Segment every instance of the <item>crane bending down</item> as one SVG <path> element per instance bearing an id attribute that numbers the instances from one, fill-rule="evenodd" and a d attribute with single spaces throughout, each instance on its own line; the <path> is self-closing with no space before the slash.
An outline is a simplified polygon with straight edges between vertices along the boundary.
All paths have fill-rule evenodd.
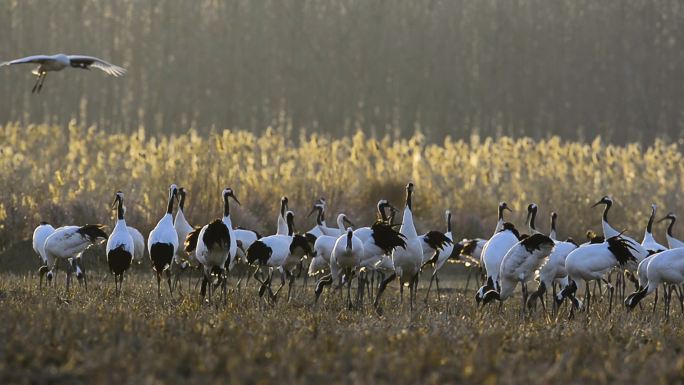
<path id="1" fill-rule="evenodd" d="M 6 62 L 0 62 L 0 67 L 21 64 L 38 64 L 38 67 L 31 72 L 38 77 L 32 89 L 32 93 L 36 93 L 41 91 L 47 72 L 52 71 L 60 71 L 68 67 L 84 69 L 97 68 L 112 76 L 117 77 L 124 75 L 126 73 L 126 69 L 112 64 L 96 57 L 79 55 L 72 55 L 58 54 L 54 55 L 40 55 L 30 56 Z"/>

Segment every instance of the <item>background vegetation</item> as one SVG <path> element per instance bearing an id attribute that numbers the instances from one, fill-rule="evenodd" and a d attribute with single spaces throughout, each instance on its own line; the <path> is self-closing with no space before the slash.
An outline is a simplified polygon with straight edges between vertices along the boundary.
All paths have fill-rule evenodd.
<path id="1" fill-rule="evenodd" d="M 0 61 L 37 53 L 85 53 L 100 56 L 130 69 L 123 79 L 112 79 L 96 73 L 52 73 L 41 96 L 29 94 L 33 78 L 26 67 L 0 70 L 0 124 L 11 122 L 65 124 L 72 119 L 85 126 L 96 124 L 106 131 L 133 133 L 144 126 L 148 133 L 184 133 L 192 126 L 204 135 L 212 128 L 240 128 L 260 135 L 269 126 L 281 126 L 291 139 L 302 129 L 343 136 L 362 128 L 365 132 L 410 137 L 419 126 L 428 140 L 441 143 L 446 134 L 467 140 L 474 130 L 482 136 L 524 135 L 539 139 L 557 135 L 567 139 L 591 141 L 598 134 L 610 143 L 650 142 L 656 137 L 679 139 L 684 131 L 684 87 L 684 8 L 679 0 L 646 1 L 642 0 L 514 0 L 408 0 L 386 1 L 328 0 L 237 0 L 233 1 L 137 0 L 2 0 L 0 10 Z"/>
<path id="2" fill-rule="evenodd" d="M 324 195 L 330 204 L 328 225 L 334 225 L 334 216 L 342 210 L 360 226 L 372 223 L 376 200 L 386 198 L 403 208 L 404 186 L 410 180 L 416 184 L 415 214 L 419 232 L 444 228 L 444 209 L 453 210 L 456 237 L 489 237 L 494 228 L 497 202 L 505 199 L 516 211 L 510 218 L 522 227 L 528 202 L 540 204 L 539 227 L 545 230 L 551 210 L 559 212 L 559 235 L 580 238 L 589 227 L 600 231 L 600 208 L 588 208 L 603 195 L 612 194 L 617 201 L 610 218 L 613 225 L 640 239 L 653 203 L 659 204 L 661 216 L 668 211 L 683 213 L 682 184 L 684 165 L 678 145 L 657 140 L 651 147 L 634 144 L 622 146 L 604 144 L 598 139 L 589 144 L 565 141 L 555 137 L 545 140 L 470 137 L 467 141 L 447 138 L 442 143 L 428 143 L 422 133 L 402 140 L 364 135 L 361 131 L 340 140 L 316 134 L 290 140 L 276 129 L 258 135 L 244 131 L 218 131 L 202 136 L 193 131 L 181 135 L 151 136 L 142 128 L 131 134 L 109 134 L 94 127 L 8 124 L 0 127 L 0 187 L 0 243 L 4 248 L 14 241 L 26 239 L 41 219 L 57 225 L 102 222 L 111 225 L 114 221 L 110 206 L 115 190 L 126 192 L 127 220 L 146 234 L 154 226 L 164 211 L 168 187 L 172 182 L 189 189 L 186 211 L 192 223 L 203 224 L 222 214 L 220 191 L 232 186 L 243 205 L 234 209 L 234 224 L 273 234 L 280 196 L 289 196 L 299 232 L 309 230 L 315 222 L 304 217 L 314 200 Z M 663 227 L 656 227 L 656 236 L 663 241 Z"/>

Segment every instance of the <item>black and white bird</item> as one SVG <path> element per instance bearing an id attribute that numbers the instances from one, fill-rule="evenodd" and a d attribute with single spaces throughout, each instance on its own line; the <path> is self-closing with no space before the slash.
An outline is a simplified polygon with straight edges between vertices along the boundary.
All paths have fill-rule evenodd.
<path id="1" fill-rule="evenodd" d="M 187 190 L 181 186 L 178 190 L 179 201 L 178 210 L 175 216 L 175 219 L 173 224 L 178 238 L 179 245 L 174 256 L 174 264 L 175 264 L 182 269 L 190 262 L 194 259 L 194 253 L 189 253 L 185 251 L 185 247 L 180 246 L 184 244 L 188 234 L 194 230 L 193 226 L 188 221 L 185 216 L 185 205 Z"/>
<path id="2" fill-rule="evenodd" d="M 395 248 L 392 253 L 392 261 L 394 268 L 394 272 L 386 279 L 381 282 L 379 289 L 374 301 L 374 306 L 378 308 L 380 298 L 386 287 L 389 283 L 398 277 L 399 278 L 400 294 L 402 301 L 404 284 L 408 284 L 409 288 L 409 299 L 410 309 L 413 310 L 419 275 L 422 266 L 423 256 L 422 239 L 418 236 L 413 219 L 412 207 L 414 187 L 413 183 L 408 183 L 406 187 L 406 203 L 403 214 L 401 227 L 399 231 L 403 236 L 407 246 L 403 248 Z"/>
<path id="3" fill-rule="evenodd" d="M 637 270 L 637 275 L 639 282 L 638 290 L 642 289 L 647 283 L 647 267 L 654 255 L 667 249 L 666 247 L 658 243 L 653 236 L 652 231 L 652 227 L 656 213 L 657 208 L 655 204 L 651 204 L 652 211 L 650 215 L 641 245 L 646 249 L 649 255 L 640 262 L 639 262 Z"/>
<path id="4" fill-rule="evenodd" d="M 444 265 L 448 259 L 459 255 L 461 246 L 460 244 L 455 244 L 452 240 L 452 235 L 451 219 L 452 215 L 450 210 L 445 210 L 446 229 L 446 233 L 442 233 L 437 231 L 433 231 L 426 234 L 423 239 L 423 243 L 424 259 L 423 266 L 430 263 L 433 263 L 433 270 L 425 299 L 427 303 L 433 282 L 436 282 L 438 300 L 440 299 L 439 286 L 439 281 L 438 272 Z M 425 250 L 433 249 L 431 257 L 425 262 Z M 433 238 L 430 240 L 427 238 Z M 458 248 L 458 250 L 453 249 Z"/>
<path id="5" fill-rule="evenodd" d="M 122 290 L 124 272 L 129 269 L 133 258 L 135 248 L 133 239 L 128 230 L 124 217 L 125 208 L 124 207 L 124 192 L 118 191 L 115 196 L 115 200 L 113 204 L 116 208 L 117 212 L 117 220 L 114 228 L 107 241 L 106 248 L 106 255 L 109 268 L 114 277 L 115 283 L 115 293 L 118 297 Z"/>
<path id="6" fill-rule="evenodd" d="M 171 279 L 170 274 L 170 268 L 177 249 L 179 247 L 178 236 L 173 225 L 173 214 L 174 200 L 176 200 L 178 195 L 178 187 L 173 183 L 169 188 L 166 212 L 148 236 L 148 249 L 154 272 L 155 270 L 158 286 L 158 296 L 161 297 L 161 275 L 166 272 L 168 285 L 170 294 L 172 293 Z"/>
<path id="7" fill-rule="evenodd" d="M 200 293 L 203 298 L 206 294 L 207 286 L 209 286 L 209 298 L 212 297 L 214 287 L 221 284 L 221 300 L 226 301 L 227 269 L 229 265 L 231 241 L 231 233 L 225 220 L 217 219 L 204 226 L 196 228 L 188 234 L 185 243 L 185 251 L 188 253 L 193 253 L 197 261 L 202 265 L 204 274 Z M 229 209 L 227 209 L 229 194 L 226 188 L 221 195 L 222 201 L 224 205 L 224 218 L 229 215 Z"/>
<path id="8" fill-rule="evenodd" d="M 288 235 L 288 227 L 287 222 L 285 217 L 288 210 L 288 204 L 289 200 L 286 196 L 282 196 L 280 202 L 280 207 L 277 220 L 277 228 L 276 235 Z"/>
<path id="9" fill-rule="evenodd" d="M 505 201 L 501 201 L 498 206 L 498 218 L 494 233 L 495 234 L 501 231 L 505 222 L 504 217 L 504 211 L 507 210 L 512 213 L 512 210 Z"/>
<path id="10" fill-rule="evenodd" d="M 499 278 L 501 263 L 507 252 L 515 245 L 519 242 L 519 232 L 512 223 L 505 222 L 500 231 L 492 236 L 485 245 L 482 252 L 482 258 L 486 273 L 486 280 L 484 285 L 476 292 L 476 300 L 478 303 L 484 299 L 485 293 L 491 290 L 499 291 L 501 288 L 499 282 Z"/>
<path id="11" fill-rule="evenodd" d="M 89 224 L 82 226 L 65 226 L 58 228 L 50 235 L 45 240 L 44 248 L 48 266 L 47 279 L 51 281 L 58 260 L 63 260 L 68 263 L 67 270 L 67 291 L 69 290 L 71 279 L 71 274 L 75 271 L 71 259 L 80 259 L 82 254 L 89 246 L 100 243 L 107 239 L 108 235 L 103 231 L 104 225 L 98 224 Z M 77 276 L 83 278 L 84 271 L 77 271 Z"/>
<path id="12" fill-rule="evenodd" d="M 628 297 L 625 301 L 625 305 L 629 308 L 634 308 L 642 299 L 656 290 L 659 285 L 664 284 L 675 285 L 665 290 L 665 316 L 669 317 L 669 309 L 671 293 L 672 288 L 680 285 L 684 283 L 684 248 L 675 248 L 655 254 L 648 264 L 647 271 L 647 284 L 642 288 Z"/>
<path id="13" fill-rule="evenodd" d="M 530 294 L 527 303 L 528 308 L 532 308 L 535 304 L 538 298 L 541 302 L 543 307 L 546 308 L 544 295 L 549 288 L 553 289 L 554 298 L 557 293 L 555 291 L 555 284 L 558 284 L 561 290 L 567 286 L 568 282 L 567 271 L 565 267 L 565 262 L 569 253 L 578 248 L 578 245 L 571 239 L 564 241 L 557 241 L 551 252 L 546 260 L 539 269 L 539 285 L 536 291 Z"/>
<path id="14" fill-rule="evenodd" d="M 557 241 L 557 233 L 556 226 L 557 218 L 558 216 L 556 212 L 551 212 L 550 218 L 551 220 L 551 229 L 549 235 L 549 236 L 552 240 Z"/>
<path id="15" fill-rule="evenodd" d="M 681 248 L 684 247 L 684 242 L 674 237 L 673 230 L 677 217 L 672 211 L 664 217 L 657 222 L 666 221 L 664 220 L 669 220 L 670 222 L 667 228 L 666 237 L 669 249 Z"/>
<path id="16" fill-rule="evenodd" d="M 234 231 L 230 211 L 230 202 L 229 198 L 233 199 L 239 206 L 240 203 L 231 187 L 228 187 L 223 190 L 222 194 L 224 205 L 224 212 L 222 220 L 228 229 L 230 241 L 229 250 L 229 256 L 227 268 L 229 273 L 237 263 L 237 238 Z"/>
<path id="17" fill-rule="evenodd" d="M 380 199 L 376 206 L 377 213 L 375 224 L 379 221 L 385 223 L 389 223 L 389 219 L 386 211 L 388 208 L 396 210 L 386 199 Z M 365 227 L 360 227 L 354 230 L 354 235 L 360 239 L 365 242 L 370 238 L 373 232 L 371 226 L 363 226 Z"/>
<path id="18" fill-rule="evenodd" d="M 40 92 L 48 72 L 60 71 L 68 67 L 83 69 L 97 68 L 112 76 L 117 77 L 124 75 L 127 69 L 120 67 L 98 58 L 90 56 L 76 55 L 57 54 L 55 55 L 37 55 L 0 63 L 0 67 L 21 64 L 35 64 L 39 65 L 31 72 L 37 76 L 37 80 L 31 92 Z"/>
<path id="19" fill-rule="evenodd" d="M 528 298 L 527 282 L 533 278 L 536 270 L 540 267 L 552 250 L 554 246 L 554 242 L 548 236 L 538 233 L 534 233 L 519 242 L 508 250 L 501 263 L 499 276 L 500 290 L 491 289 L 484 294 L 483 303 L 485 304 L 494 299 L 502 301 L 511 296 L 518 283 L 522 284 L 522 308 L 523 310 Z"/>
<path id="20" fill-rule="evenodd" d="M 347 217 L 344 213 L 339 213 L 337 219 L 337 233 L 335 236 L 327 235 L 322 235 L 316 238 L 313 247 L 313 257 L 309 266 L 308 275 L 313 276 L 322 273 L 328 272 L 330 268 L 331 256 L 335 244 L 340 235 L 346 234 L 345 225 L 353 226 L 352 222 Z"/>
<path id="21" fill-rule="evenodd" d="M 277 234 L 261 238 L 253 243 L 247 250 L 247 257 L 248 263 L 258 266 L 254 276 L 261 284 L 259 291 L 261 297 L 268 288 L 271 299 L 276 300 L 277 295 L 284 285 L 286 275 L 289 279 L 288 296 L 289 301 L 294 277 L 292 272 L 298 265 L 302 258 L 313 253 L 305 236 L 295 233 L 294 220 L 294 212 L 288 211 L 285 215 L 288 228 L 288 235 L 282 235 Z M 281 287 L 273 294 L 270 286 L 274 269 L 278 269 L 281 276 Z M 264 266 L 269 268 L 270 271 L 266 280 L 261 280 L 257 275 L 259 268 Z"/>
<path id="22" fill-rule="evenodd" d="M 45 252 L 44 245 L 45 247 L 45 241 L 55 230 L 53 226 L 46 222 L 40 222 L 39 226 L 36 227 L 33 233 L 32 239 L 32 243 L 33 249 L 40 259 L 41 265 L 38 271 L 39 275 L 39 287 L 43 288 L 42 287 L 43 279 L 48 270 L 47 258 Z"/>
<path id="23" fill-rule="evenodd" d="M 588 310 L 590 304 L 591 294 L 588 286 L 590 281 L 604 281 L 609 285 L 610 295 L 610 300 L 609 311 L 612 309 L 613 289 L 609 282 L 605 280 L 605 275 L 618 265 L 623 269 L 636 269 L 637 261 L 633 254 L 632 243 L 618 235 L 611 237 L 602 243 L 596 243 L 584 245 L 570 252 L 567 256 L 565 262 L 565 267 L 568 274 L 568 285 L 557 296 L 556 300 L 559 305 L 565 297 L 574 296 L 578 286 L 577 281 L 585 281 L 585 304 Z"/>
<path id="24" fill-rule="evenodd" d="M 315 292 L 315 300 L 317 301 L 325 285 L 329 285 L 336 281 L 343 276 L 347 285 L 347 298 L 349 310 L 353 307 L 351 299 L 351 283 L 354 275 L 358 273 L 364 253 L 363 241 L 353 235 L 353 230 L 350 226 L 344 235 L 339 236 L 336 241 L 332 251 L 330 265 L 331 273 L 320 278 L 316 285 Z M 357 297 L 360 302 L 363 291 L 363 284 L 359 280 L 359 294 Z"/>
<path id="25" fill-rule="evenodd" d="M 603 204 L 605 207 L 602 216 L 602 226 L 605 239 L 620 236 L 620 238 L 631 245 L 628 249 L 634 258 L 639 262 L 649 255 L 648 251 L 639 243 L 632 238 L 627 236 L 613 228 L 609 223 L 607 215 L 613 203 L 613 199 L 609 196 L 604 196 L 591 207 Z"/>

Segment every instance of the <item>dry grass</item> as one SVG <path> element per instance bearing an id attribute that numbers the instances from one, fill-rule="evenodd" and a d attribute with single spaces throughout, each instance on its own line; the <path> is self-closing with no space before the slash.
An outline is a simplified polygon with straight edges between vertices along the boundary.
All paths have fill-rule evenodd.
<path id="1" fill-rule="evenodd" d="M 473 135 L 469 141 L 454 141 L 447 137 L 441 144 L 428 144 L 420 132 L 405 141 L 370 137 L 360 132 L 348 138 L 334 139 L 313 133 L 293 143 L 273 130 L 259 136 L 245 131 L 221 131 L 204 137 L 191 130 L 188 134 L 150 137 L 143 128 L 131 135 L 110 134 L 93 127 L 25 126 L 11 124 L 0 127 L 0 229 L 0 249 L 28 237 L 41 219 L 55 224 L 114 223 L 109 205 L 116 190 L 126 192 L 127 222 L 147 234 L 162 214 L 169 184 L 176 183 L 189 189 L 186 212 L 191 223 L 204 224 L 221 214 L 220 191 L 230 185 L 244 205 L 233 208 L 233 223 L 255 229 L 264 234 L 273 234 L 280 196 L 288 194 L 299 231 L 309 230 L 314 219 L 303 219 L 313 200 L 325 195 L 330 205 L 330 218 L 342 210 L 359 225 L 373 223 L 375 201 L 385 197 L 401 207 L 406 183 L 410 180 L 416 184 L 415 217 L 419 232 L 444 228 L 443 213 L 446 208 L 453 211 L 456 237 L 489 237 L 494 226 L 497 202 L 504 199 L 517 210 L 509 219 L 522 224 L 527 204 L 534 201 L 540 205 L 538 228 L 547 228 L 550 211 L 559 212 L 559 235 L 582 239 L 588 227 L 597 228 L 600 210 L 588 207 L 605 194 L 612 194 L 617 201 L 610 218 L 616 228 L 627 229 L 630 236 L 641 237 L 653 202 L 659 205 L 661 215 L 668 211 L 684 212 L 682 185 L 684 162 L 678 145 L 657 141 L 650 148 L 634 144 L 623 146 L 605 145 L 598 139 L 589 144 L 563 141 L 558 138 L 536 141 L 526 138 L 483 139 Z M 665 228 L 660 226 L 655 231 L 658 238 Z"/>
<path id="2" fill-rule="evenodd" d="M 330 383 L 441 384 L 445 383 L 526 384 L 565 383 L 670 383 L 681 378 L 684 368 L 684 341 L 678 311 L 667 325 L 644 310 L 627 313 L 621 308 L 608 316 L 604 302 L 589 314 L 582 313 L 569 322 L 563 309 L 558 320 L 546 320 L 539 313 L 525 323 L 518 317 L 519 303 L 514 299 L 505 303 L 501 311 L 494 305 L 482 311 L 476 309 L 471 290 L 463 294 L 463 280 L 443 280 L 444 293 L 440 302 L 432 298 L 428 306 L 421 303 L 413 314 L 399 305 L 396 286 L 386 293 L 383 317 L 376 315 L 369 306 L 359 311 L 348 311 L 339 295 L 325 293 L 320 308 L 312 308 L 312 288 L 299 289 L 291 303 L 280 302 L 274 306 L 260 306 L 253 285 L 230 293 L 227 307 L 202 304 L 195 295 L 157 300 L 152 274 L 138 268 L 125 282 L 124 296 L 115 299 L 110 276 L 93 272 L 88 293 L 77 287 L 69 296 L 64 293 L 63 274 L 58 275 L 58 288 L 38 290 L 36 277 L 4 274 L 0 280 L 0 342 L 0 384 L 82 383 L 189 384 L 238 383 Z"/>

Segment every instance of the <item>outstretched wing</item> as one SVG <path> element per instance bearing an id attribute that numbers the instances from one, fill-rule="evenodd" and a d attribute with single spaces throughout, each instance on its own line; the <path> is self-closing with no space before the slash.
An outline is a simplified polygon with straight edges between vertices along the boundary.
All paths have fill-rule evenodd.
<path id="1" fill-rule="evenodd" d="M 95 57 L 78 55 L 70 55 L 68 57 L 70 61 L 70 66 L 78 68 L 89 68 L 91 67 L 99 69 L 112 76 L 117 77 L 124 75 L 126 73 L 126 69 L 112 64 L 101 59 Z"/>
<path id="2" fill-rule="evenodd" d="M 19 59 L 14 60 L 5 62 L 0 62 L 0 67 L 18 64 L 24 64 L 31 63 L 42 64 L 51 61 L 55 60 L 51 56 L 43 55 L 36 55 L 34 56 L 30 56 Z"/>

